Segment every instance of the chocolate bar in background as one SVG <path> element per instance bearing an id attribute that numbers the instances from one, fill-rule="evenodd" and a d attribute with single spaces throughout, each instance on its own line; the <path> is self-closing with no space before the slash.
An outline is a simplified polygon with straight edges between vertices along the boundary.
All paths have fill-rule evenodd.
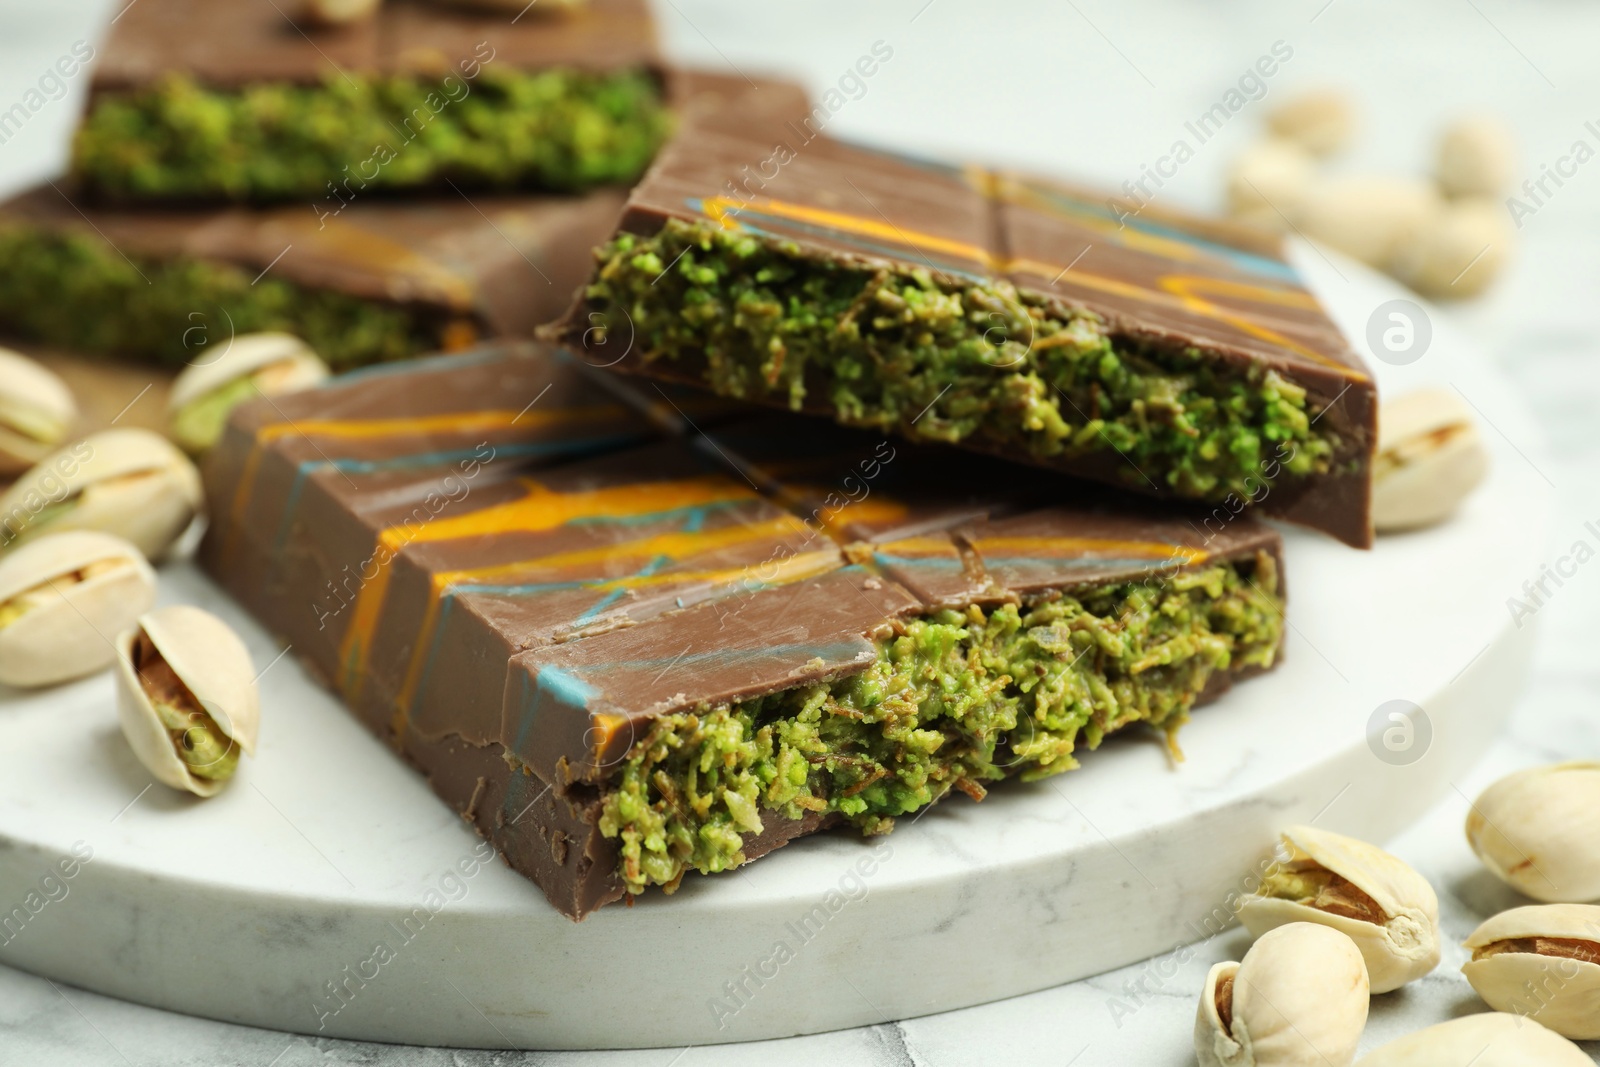
<path id="1" fill-rule="evenodd" d="M 250 0 L 140 0 L 119 13 L 97 61 L 87 112 L 75 141 L 72 169 L 76 184 L 94 195 L 121 201 L 300 201 L 337 209 L 341 198 L 383 190 L 574 190 L 633 181 L 644 170 L 670 126 L 654 25 L 644 0 L 594 0 L 580 9 L 556 12 L 541 3 L 515 19 L 504 12 L 405 0 L 388 0 L 370 21 L 337 28 L 296 27 L 290 5 Z"/>
<path id="2" fill-rule="evenodd" d="M 428 201 L 364 200 L 320 221 L 304 204 L 262 209 L 115 209 L 73 204 L 64 192 L 46 185 L 0 205 L 0 330 L 14 337 L 73 349 L 181 366 L 236 333 L 281 329 L 304 338 L 335 370 L 470 346 L 485 338 L 524 335 L 565 310 L 591 266 L 591 248 L 610 232 L 622 204 L 621 192 L 600 189 L 580 196 L 450 196 Z"/>
<path id="3" fill-rule="evenodd" d="M 1106 198 L 1050 181 L 912 160 L 830 140 L 805 123 L 789 123 L 775 146 L 772 118 L 742 107 L 705 110 L 684 125 L 631 195 L 618 235 L 599 253 L 595 277 L 562 329 L 551 333 L 623 372 L 706 386 L 724 395 L 784 407 L 919 441 L 951 444 L 1156 496 L 1191 500 L 1232 514 L 1248 506 L 1365 548 L 1371 544 L 1370 471 L 1375 439 L 1376 389 L 1363 364 L 1289 263 L 1277 238 L 1231 225 L 1151 210 L 1135 216 L 1111 211 Z"/>
<path id="4" fill-rule="evenodd" d="M 711 397 L 640 388 L 661 417 L 619 400 L 570 355 L 537 344 L 356 372 L 321 388 L 240 407 L 205 467 L 214 516 L 200 555 L 205 568 L 293 649 L 563 912 L 576 919 L 614 899 L 747 862 L 798 836 L 844 822 L 871 834 L 955 791 L 980 798 L 989 783 L 1070 769 L 1074 750 L 1135 721 L 1174 731 L 1193 706 L 1275 663 L 1282 639 L 1281 544 L 1273 530 L 1242 518 L 1211 534 L 1179 517 L 1087 498 L 1061 507 L 1072 483 L 984 459 L 922 449 L 796 417 L 742 422 Z M 1041 509 L 1022 490 L 1040 481 L 1055 504 Z"/>

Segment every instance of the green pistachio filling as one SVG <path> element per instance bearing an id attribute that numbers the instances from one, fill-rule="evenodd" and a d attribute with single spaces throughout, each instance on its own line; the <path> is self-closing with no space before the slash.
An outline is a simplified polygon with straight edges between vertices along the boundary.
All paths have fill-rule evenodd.
<path id="1" fill-rule="evenodd" d="M 643 172 L 666 134 L 669 120 L 656 79 L 641 71 L 599 74 L 570 70 L 523 72 L 483 65 L 474 79 L 334 74 L 320 85 L 260 84 L 233 91 L 207 89 L 182 76 L 168 76 L 143 90 L 100 94 L 78 131 L 74 147 L 73 172 L 90 188 L 113 197 L 266 199 L 306 198 L 319 203 L 336 188 L 343 200 L 370 190 L 433 187 L 445 182 L 502 188 L 536 186 L 564 191 L 633 180 Z M 328 200 L 329 211 L 343 201 Z"/>
<path id="2" fill-rule="evenodd" d="M 307 288 L 227 264 L 190 259 L 132 262 L 94 233 L 57 233 L 23 225 L 0 226 L 0 319 L 12 335 L 79 350 L 140 358 L 180 366 L 200 358 L 210 345 L 225 343 L 232 334 L 281 330 L 301 337 L 336 370 L 407 357 L 438 348 L 449 325 L 440 312 L 365 300 L 335 292 Z"/>
<path id="3" fill-rule="evenodd" d="M 1231 494 L 1257 499 L 1276 477 L 1300 477 L 1329 470 L 1340 443 L 1317 424 L 1304 390 L 1262 366 L 1212 359 L 1195 349 L 1159 350 L 1111 335 L 1102 321 L 1030 298 L 1003 281 L 955 285 L 924 270 L 871 270 L 807 256 L 796 246 L 696 222 L 671 220 L 655 236 L 620 235 L 598 252 L 602 266 L 587 293 L 598 324 L 647 362 L 666 360 L 724 395 L 828 408 L 840 422 L 945 442 L 1015 449 L 1052 463 L 1106 453 L 1133 488 L 1161 487 L 1181 497 L 1218 502 Z"/>
<path id="4" fill-rule="evenodd" d="M 742 864 L 744 836 L 762 831 L 764 813 L 795 820 L 811 813 L 840 815 L 864 834 L 887 833 L 897 817 L 926 807 L 954 789 L 981 798 L 985 784 L 1008 778 L 1038 779 L 1076 767 L 1075 747 L 1096 748 L 1107 733 L 1140 721 L 1174 733 L 1215 672 L 1271 665 L 1281 644 L 1283 609 L 1273 557 L 1261 553 L 1252 559 L 1181 572 L 1163 580 L 1123 584 L 1021 605 L 945 610 L 909 622 L 879 645 L 877 662 L 861 674 L 760 698 L 661 717 L 628 753 L 603 795 L 600 830 L 621 843 L 620 873 L 632 894 L 658 884 L 673 890 L 689 868 L 708 874 Z"/>

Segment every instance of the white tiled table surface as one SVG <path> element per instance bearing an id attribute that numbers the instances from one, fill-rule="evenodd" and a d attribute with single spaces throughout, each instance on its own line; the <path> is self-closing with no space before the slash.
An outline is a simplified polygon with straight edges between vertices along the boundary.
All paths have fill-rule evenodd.
<path id="1" fill-rule="evenodd" d="M 1344 167 L 1418 171 L 1427 166 L 1437 124 L 1455 113 L 1486 108 L 1510 120 L 1522 141 L 1518 175 L 1535 177 L 1581 139 L 1600 149 L 1600 70 L 1594 62 L 1600 7 L 1550 0 L 1411 0 L 1277 0 L 1208 4 L 1103 0 L 853 0 L 658 0 L 658 14 L 673 55 L 708 67 L 790 71 L 820 95 L 880 40 L 894 55 L 835 115 L 829 131 L 919 152 L 983 158 L 1120 185 L 1162 154 L 1278 40 L 1294 54 L 1267 83 L 1266 100 L 1248 104 L 1159 191 L 1162 202 L 1214 207 L 1225 162 L 1255 133 L 1265 106 L 1300 87 L 1337 83 L 1356 93 L 1365 110 L 1365 136 Z M 569 1064 L 578 1067 L 767 1063 L 1155 1065 L 1189 1064 L 1193 1004 L 1208 965 L 1242 952 L 1246 939 L 1232 931 L 1202 945 L 1182 964 L 1163 959 L 1029 996 L 936 1016 L 760 1045 L 582 1054 L 457 1051 L 318 1040 L 188 1018 L 69 989 L 0 965 L 0 1064 L 69 1067 L 358 1064 L 405 1065 Z M 1446 310 L 1473 331 L 1538 413 L 1549 440 L 1518 443 L 1563 494 L 1550 559 L 1566 549 L 1600 513 L 1600 419 L 1600 162 L 1583 168 L 1525 222 L 1510 273 L 1484 300 Z M 1600 666 L 1593 651 L 1600 628 L 1600 575 L 1582 569 L 1538 615 L 1543 637 L 1532 681 L 1505 734 L 1454 795 L 1392 846 L 1438 887 L 1448 945 L 1439 971 L 1410 989 L 1376 999 L 1363 1048 L 1480 1006 L 1459 973 L 1459 941 L 1485 915 L 1514 901 L 1474 864 L 1460 833 L 1467 797 L 1507 770 L 1542 760 L 1600 757 Z M 125 0 L 3 1 L 0 11 L 0 112 L 16 101 L 76 39 L 92 39 Z M 0 189 L 11 191 L 59 169 L 85 83 L 79 75 L 63 100 L 49 102 L 0 148 Z"/>

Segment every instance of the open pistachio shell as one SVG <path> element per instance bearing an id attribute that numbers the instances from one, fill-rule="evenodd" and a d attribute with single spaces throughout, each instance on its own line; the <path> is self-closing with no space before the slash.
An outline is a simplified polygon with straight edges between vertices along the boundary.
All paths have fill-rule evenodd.
<path id="1" fill-rule="evenodd" d="M 1583 1040 L 1600 1039 L 1600 905 L 1551 904 L 1519 907 L 1489 918 L 1464 943 L 1474 954 L 1461 970 L 1487 1004 L 1499 1011 L 1523 1015 L 1568 1038 Z"/>
<path id="2" fill-rule="evenodd" d="M 328 367 L 307 344 L 289 333 L 265 332 L 237 336 L 215 356 L 187 368 L 174 382 L 167 407 L 168 430 L 173 437 L 190 454 L 202 454 L 217 441 L 232 409 L 255 396 L 284 394 L 315 385 L 330 376 Z"/>
<path id="3" fill-rule="evenodd" d="M 111 429 L 90 436 L 52 454 L 26 473 L 0 499 L 0 551 L 5 551 L 45 533 L 77 529 L 99 530 L 124 537 L 153 561 L 163 556 L 196 516 L 202 502 L 202 490 L 198 472 L 188 458 L 162 436 L 144 429 Z"/>
<path id="4" fill-rule="evenodd" d="M 1487 475 L 1489 460 L 1470 409 L 1453 390 L 1427 389 L 1414 391 L 1384 402 L 1380 408 L 1378 452 L 1374 462 L 1373 514 L 1376 527 L 1381 533 L 1426 527 L 1447 519 Z"/>
<path id="5" fill-rule="evenodd" d="M 173 605 L 141 616 L 137 624 L 118 637 L 118 710 L 123 731 L 139 760 L 164 784 L 205 797 L 218 793 L 231 778 L 240 752 L 253 755 L 259 726 L 259 700 L 253 664 L 241 640 L 225 623 L 203 610 L 185 605 Z"/>
<path id="6" fill-rule="evenodd" d="M 36 362 L 8 349 L 0 348 L 0 476 L 11 476 L 25 471 L 59 445 L 76 421 L 78 413 L 70 390 L 55 374 Z"/>
<path id="7" fill-rule="evenodd" d="M 155 601 L 156 576 L 136 547 L 117 537 L 92 531 L 71 531 L 42 537 L 0 559 L 0 683 L 23 688 L 50 685 L 92 674 L 110 665 L 116 655 L 109 637 L 130 624 Z"/>
<path id="8" fill-rule="evenodd" d="M 1494 1012 L 1470 1015 L 1428 1027 L 1384 1045 L 1358 1061 L 1357 1067 L 1592 1067 L 1593 1061 L 1576 1045 L 1532 1020 L 1510 1014 Z"/>
<path id="9" fill-rule="evenodd" d="M 1367 1019 L 1370 985 L 1361 955 L 1350 938 L 1328 927 L 1309 923 L 1293 923 L 1269 931 L 1257 940 L 1239 964 L 1216 964 L 1209 974 L 1196 1019 L 1195 1048 L 1200 1067 L 1350 1067 Z"/>
<path id="10" fill-rule="evenodd" d="M 1441 958 L 1437 896 L 1429 883 L 1401 860 L 1363 841 L 1308 826 L 1291 826 L 1281 835 L 1290 857 L 1271 871 L 1259 891 L 1240 903 L 1240 922 L 1256 936 L 1291 922 L 1312 922 L 1328 926 L 1350 937 L 1363 955 L 1373 993 L 1389 992 L 1432 971 Z"/>

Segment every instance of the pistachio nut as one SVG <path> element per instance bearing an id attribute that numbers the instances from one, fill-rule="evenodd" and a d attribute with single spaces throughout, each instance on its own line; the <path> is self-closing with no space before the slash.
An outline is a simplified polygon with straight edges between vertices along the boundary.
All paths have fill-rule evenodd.
<path id="1" fill-rule="evenodd" d="M 219 440 L 232 409 L 256 396 L 284 394 L 313 386 L 329 377 L 329 368 L 303 341 L 287 333 L 266 332 L 236 336 L 221 354 L 206 363 L 192 364 L 174 380 L 167 407 L 168 431 L 175 441 L 193 456 L 205 453 Z"/>
<path id="2" fill-rule="evenodd" d="M 1249 147 L 1235 160 L 1229 172 L 1227 189 L 1230 214 L 1275 230 L 1286 230 L 1300 214 L 1314 175 L 1314 160 L 1301 144 L 1287 140 L 1270 139 Z"/>
<path id="3" fill-rule="evenodd" d="M 1500 204 L 1486 197 L 1467 197 L 1451 201 L 1418 233 L 1414 242 L 1398 253 L 1392 265 L 1394 275 L 1424 295 L 1462 300 L 1479 294 L 1493 282 L 1509 258 L 1515 243 L 1515 227 L 1511 218 Z"/>
<path id="4" fill-rule="evenodd" d="M 154 561 L 162 557 L 193 520 L 201 505 L 202 493 L 199 475 L 191 461 L 163 437 L 145 429 L 104 430 L 52 454 L 20 478 L 0 499 L 0 552 L 48 532 L 75 529 L 96 529 L 126 538 Z"/>
<path id="5" fill-rule="evenodd" d="M 205 797 L 219 792 L 236 771 L 241 751 L 253 755 L 258 731 L 259 699 L 252 662 L 240 638 L 221 619 L 189 605 L 174 605 L 145 614 L 117 638 L 118 676 L 118 708 L 122 729 L 139 760 L 162 783 Z"/>
<path id="6" fill-rule="evenodd" d="M 1372 993 L 1389 992 L 1432 971 L 1441 957 L 1437 897 L 1429 883 L 1404 862 L 1366 842 L 1309 826 L 1292 826 L 1281 834 L 1289 858 L 1268 871 L 1258 892 L 1244 899 L 1239 908 L 1240 921 L 1255 936 L 1293 922 L 1322 923 L 1350 937 L 1364 958 Z"/>
<path id="7" fill-rule="evenodd" d="M 92 531 L 70 531 L 39 538 L 0 559 L 0 683 L 17 687 L 35 687 L 55 684 L 94 673 L 108 666 L 116 656 L 110 637 L 128 625 L 155 602 L 156 576 L 136 547 L 117 537 Z"/>
<path id="8" fill-rule="evenodd" d="M 1445 195 L 1453 197 L 1466 196 L 1497 198 L 1501 196 L 1512 186 L 1515 157 L 1512 135 L 1505 125 L 1494 118 L 1479 116 L 1456 121 L 1446 128 L 1440 140 L 1434 175 Z"/>
<path id="9" fill-rule="evenodd" d="M 1593 1061 L 1574 1044 L 1533 1021 L 1510 1014 L 1495 1012 L 1470 1015 L 1428 1027 L 1384 1045 L 1358 1061 L 1357 1067 L 1592 1067 Z"/>
<path id="10" fill-rule="evenodd" d="M 1494 1010 L 1527 1016 L 1564 1037 L 1582 1040 L 1600 1039 L 1600 906 L 1576 904 L 1548 904 L 1514 908 L 1484 921 L 1464 943 L 1473 956 L 1461 969 L 1474 989 Z"/>
<path id="11" fill-rule="evenodd" d="M 1470 846 L 1487 868 L 1508 885 L 1537 900 L 1547 902 L 1581 902 L 1600 899 L 1600 762 L 1570 762 L 1526 769 L 1502 778 L 1487 788 L 1471 806 L 1465 827 Z"/>
<path id="12" fill-rule="evenodd" d="M 1325 925 L 1297 922 L 1267 930 L 1253 945 L 1240 963 L 1218 963 L 1208 973 L 1195 1024 L 1195 1048 L 1200 1067 L 1350 1067 L 1366 1021 L 1369 1002 L 1368 976 L 1360 953 L 1349 937 Z"/>
<path id="13" fill-rule="evenodd" d="M 295 15 L 295 22 L 312 27 L 329 28 L 347 25 L 372 18 L 381 5 L 381 0 L 300 0 Z"/>
<path id="14" fill-rule="evenodd" d="M 0 476 L 12 476 L 27 470 L 59 445 L 77 419 L 77 409 L 71 392 L 56 375 L 38 363 L 10 350 L 0 348 Z"/>
<path id="15" fill-rule="evenodd" d="M 589 0 L 540 0 L 535 4 L 531 4 L 524 0 L 432 0 L 441 6 L 474 9 L 482 11 L 498 11 L 516 14 L 531 8 L 534 14 L 548 15 L 569 12 L 586 7 Z"/>
<path id="16" fill-rule="evenodd" d="M 1488 454 L 1481 441 L 1470 408 L 1450 389 L 1424 389 L 1405 394 L 1380 405 L 1378 450 L 1373 467 L 1373 517 L 1378 532 L 1396 532 L 1435 524 L 1448 518 L 1488 473 Z"/>
<path id="17" fill-rule="evenodd" d="M 1270 111 L 1266 119 L 1269 130 L 1276 136 L 1295 141 L 1317 156 L 1330 156 L 1345 147 L 1354 133 L 1356 122 L 1354 106 L 1347 95 L 1337 90 L 1325 89 L 1311 91 L 1298 95 Z"/>
<path id="18" fill-rule="evenodd" d="M 1317 181 L 1306 194 L 1300 229 L 1308 236 L 1379 269 L 1387 269 L 1400 253 L 1412 246 L 1442 208 L 1443 200 L 1432 182 L 1420 179 L 1374 175 L 1341 175 Z"/>

